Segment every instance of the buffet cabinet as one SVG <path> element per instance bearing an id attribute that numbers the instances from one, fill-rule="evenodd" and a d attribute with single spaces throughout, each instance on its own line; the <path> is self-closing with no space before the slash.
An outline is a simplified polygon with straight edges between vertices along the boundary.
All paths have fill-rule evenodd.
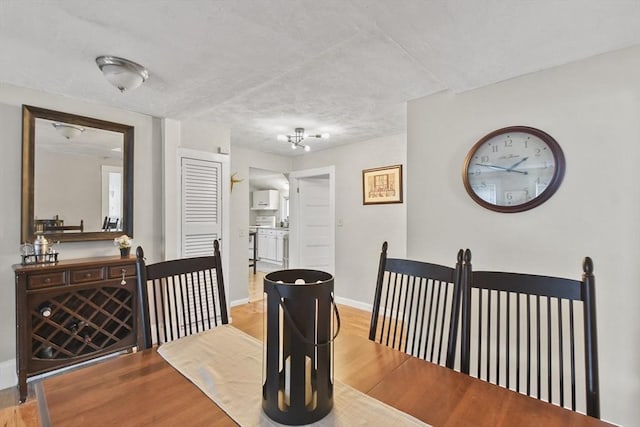
<path id="1" fill-rule="evenodd" d="M 27 398 L 27 381 L 29 377 L 72 365 L 111 353 L 131 349 L 137 345 L 137 329 L 136 270 L 135 257 L 101 257 L 62 261 L 52 264 L 15 265 L 17 342 L 16 347 L 18 382 L 21 403 Z"/>

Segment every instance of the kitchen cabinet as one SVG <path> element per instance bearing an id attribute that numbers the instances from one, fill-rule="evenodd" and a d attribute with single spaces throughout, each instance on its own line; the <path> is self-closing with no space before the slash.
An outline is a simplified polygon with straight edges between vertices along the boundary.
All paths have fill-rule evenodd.
<path id="1" fill-rule="evenodd" d="M 276 260 L 280 265 L 283 261 L 283 253 L 284 253 L 283 249 L 284 237 L 283 239 L 284 234 L 280 234 L 276 236 Z"/>
<path id="2" fill-rule="evenodd" d="M 284 237 L 288 234 L 288 230 L 266 229 L 260 229 L 258 232 L 258 256 L 261 261 L 282 265 L 284 257 Z"/>
<path id="3" fill-rule="evenodd" d="M 259 229 L 257 233 L 258 251 L 258 259 L 263 260 L 267 258 L 267 239 L 268 237 L 267 232 L 268 230 Z"/>
<path id="4" fill-rule="evenodd" d="M 279 192 L 276 190 L 262 190 L 258 191 L 252 191 L 252 210 L 279 210 Z"/>

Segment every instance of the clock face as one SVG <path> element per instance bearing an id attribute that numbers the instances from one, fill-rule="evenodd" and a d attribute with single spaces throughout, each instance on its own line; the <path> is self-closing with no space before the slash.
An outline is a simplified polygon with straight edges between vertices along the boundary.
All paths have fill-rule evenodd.
<path id="1" fill-rule="evenodd" d="M 466 190 L 475 201 L 486 208 L 500 212 L 520 212 L 537 206 L 550 198 L 560 185 L 565 169 L 564 156 L 560 147 L 551 136 L 538 129 L 522 126 L 513 126 L 494 131 L 483 138 L 472 148 L 467 156 L 463 170 L 463 179 Z"/>

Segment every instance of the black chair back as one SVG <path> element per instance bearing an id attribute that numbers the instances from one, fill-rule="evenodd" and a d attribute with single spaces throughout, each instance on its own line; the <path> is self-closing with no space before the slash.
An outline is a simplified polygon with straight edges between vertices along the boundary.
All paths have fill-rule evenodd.
<path id="1" fill-rule="evenodd" d="M 584 259 L 582 280 L 516 273 L 485 271 L 472 271 L 471 252 L 467 249 L 464 256 L 461 361 L 461 371 L 482 379 L 576 411 L 576 383 L 582 380 L 576 374 L 579 365 L 584 365 L 586 413 L 593 417 L 600 418 L 594 277 L 592 260 L 588 257 Z M 584 344 L 584 360 L 579 354 Z"/>
<path id="2" fill-rule="evenodd" d="M 143 328 L 140 338 L 142 348 L 150 348 L 154 342 L 158 345 L 178 338 L 207 330 L 219 325 L 229 323 L 222 268 L 218 241 L 214 240 L 214 254 L 210 256 L 187 258 L 167 261 L 146 265 L 144 259 L 144 253 L 141 247 L 136 249 L 138 290 Z"/>
<path id="3" fill-rule="evenodd" d="M 382 246 L 369 335 L 370 339 L 428 361 L 453 368 L 454 364 L 460 305 L 463 251 L 459 250 L 457 263 L 455 268 L 424 262 L 386 257 L 388 245 L 385 241 Z"/>
<path id="4" fill-rule="evenodd" d="M 119 218 L 117 217 L 111 217 L 105 216 L 102 227 L 103 231 L 116 231 L 118 228 Z"/>

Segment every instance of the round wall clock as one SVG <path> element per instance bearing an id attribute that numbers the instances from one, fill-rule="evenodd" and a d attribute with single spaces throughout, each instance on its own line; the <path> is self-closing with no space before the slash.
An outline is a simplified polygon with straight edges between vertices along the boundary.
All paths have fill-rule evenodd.
<path id="1" fill-rule="evenodd" d="M 551 197 L 559 187 L 563 179 L 565 168 L 565 159 L 562 150 L 553 137 L 539 129 L 523 126 L 512 126 L 493 131 L 478 141 L 471 149 L 466 158 L 463 169 L 463 180 L 465 188 L 472 199 L 485 208 L 498 212 L 511 213 L 525 211 L 540 205 Z"/>

